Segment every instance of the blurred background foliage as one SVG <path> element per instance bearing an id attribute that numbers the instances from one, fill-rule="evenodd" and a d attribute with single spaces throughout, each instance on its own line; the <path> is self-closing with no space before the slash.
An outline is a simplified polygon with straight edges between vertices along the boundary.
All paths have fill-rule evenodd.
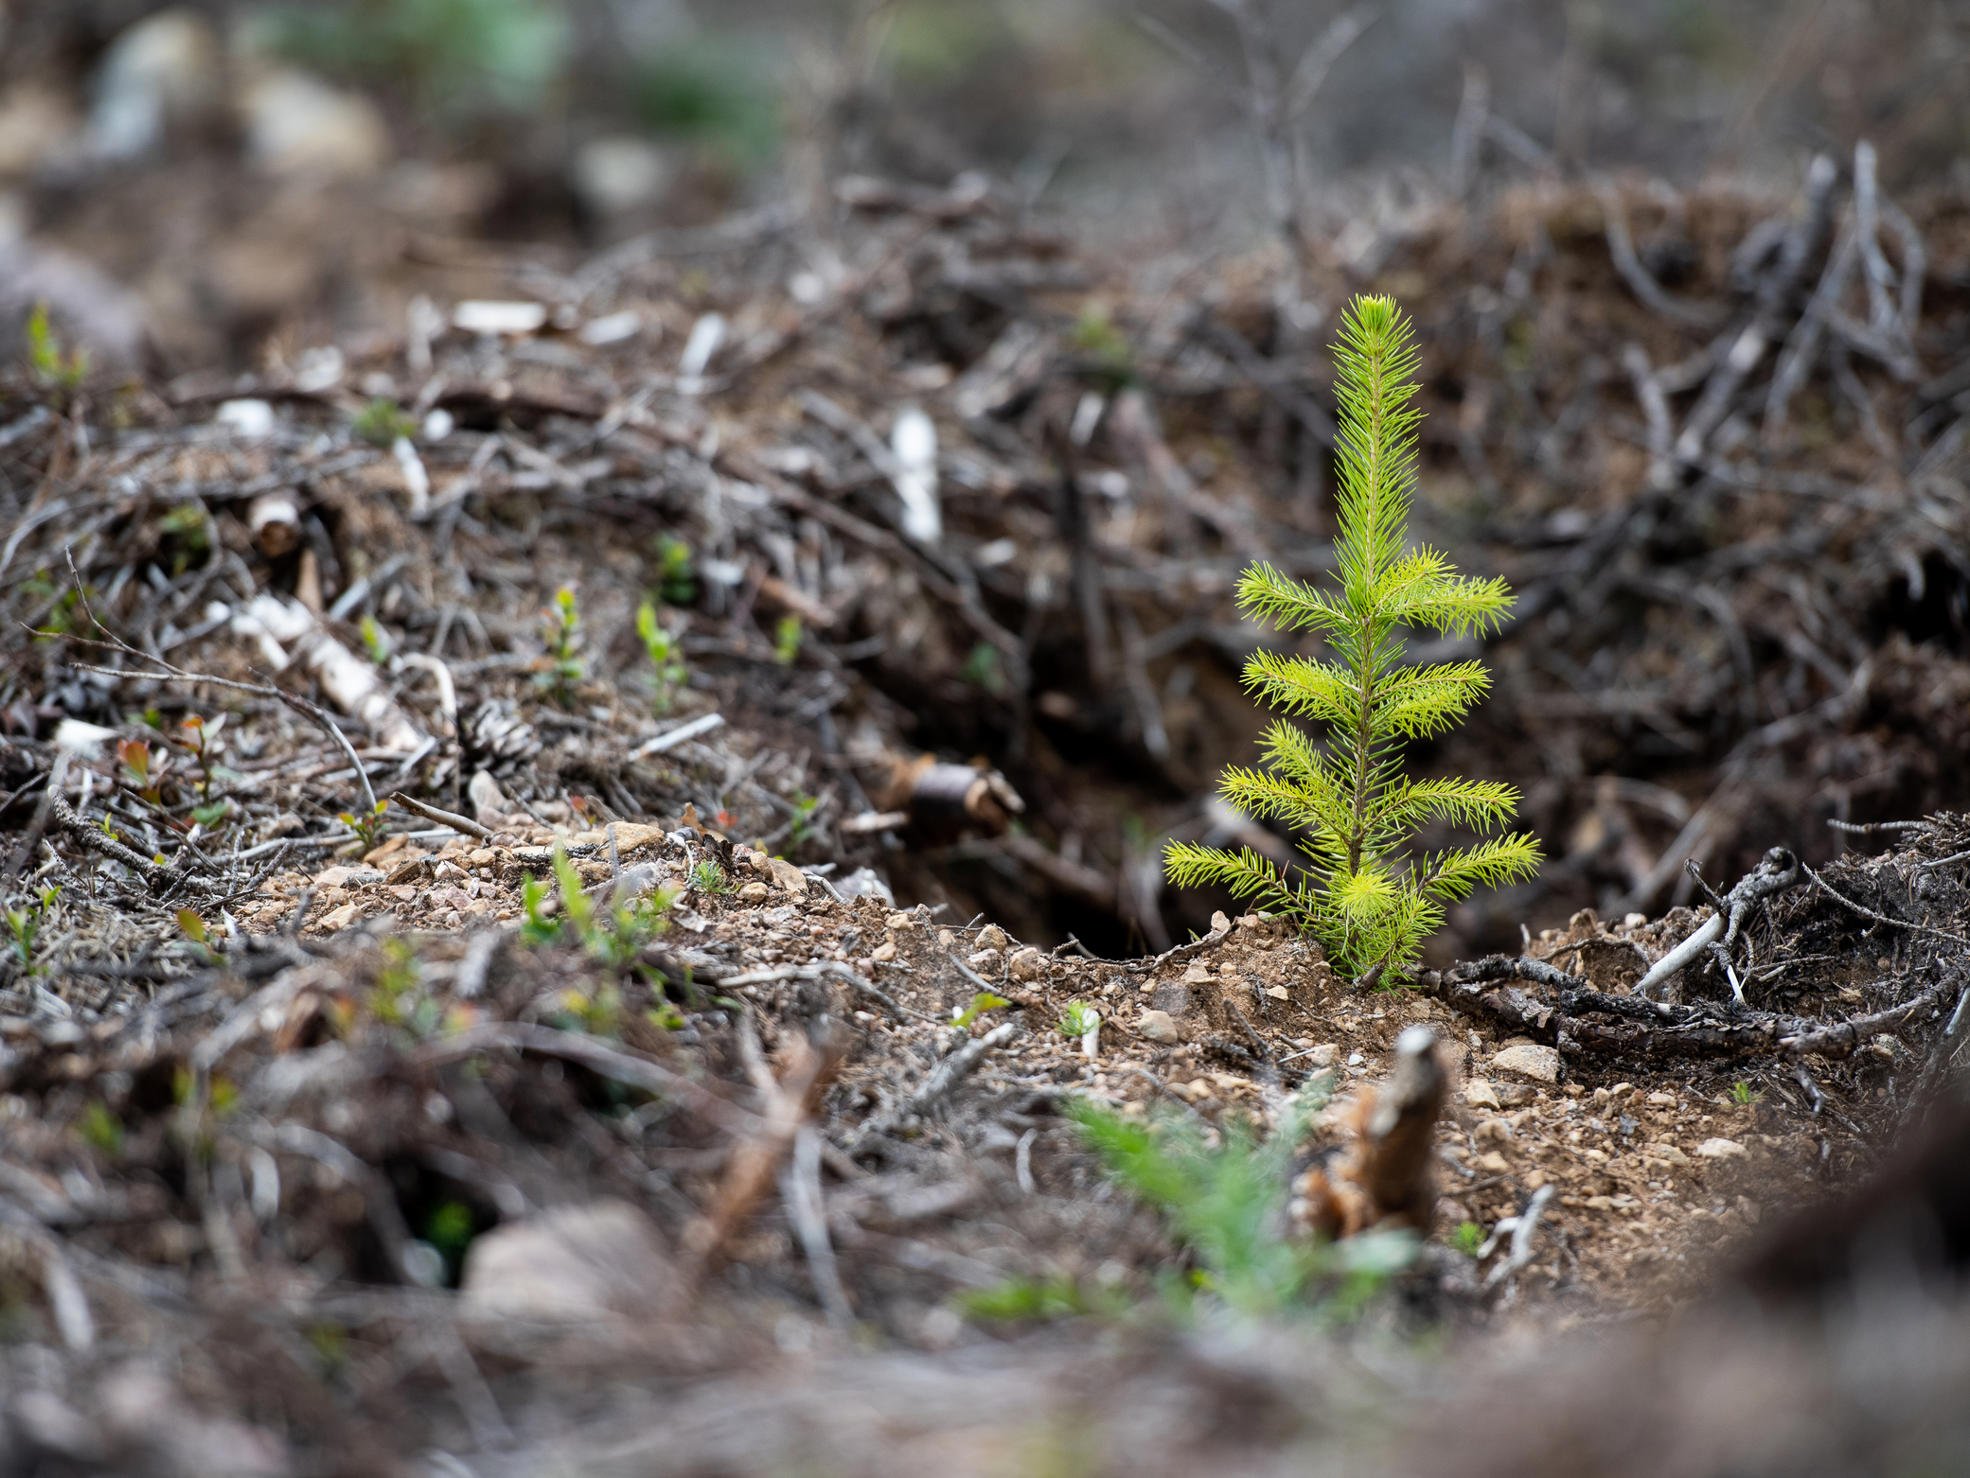
<path id="1" fill-rule="evenodd" d="M 267 51 L 337 78 L 384 92 L 399 91 L 422 115 L 435 120 L 457 120 L 497 110 L 530 113 L 547 106 L 564 81 L 571 54 L 571 28 L 564 7 L 541 0 L 349 0 L 339 4 L 278 4 L 247 12 Z"/>
<path id="2" fill-rule="evenodd" d="M 0 0 L 0 247 L 16 239 L 87 262 L 141 297 L 151 337 L 195 358 L 252 341 L 301 303 L 346 302 L 352 273 L 377 284 L 391 260 L 376 222 L 451 235 L 591 247 L 764 204 L 811 214 L 825 181 L 856 173 L 937 186 L 979 169 L 1073 226 L 1079 239 L 1135 256 L 1239 250 L 1274 239 L 1278 182 L 1261 142 L 1270 130 L 1291 154 L 1299 221 L 1307 230 L 1341 232 L 1351 218 L 1389 221 L 1444 189 L 1475 202 L 1491 185 L 1633 168 L 1680 186 L 1732 175 L 1791 189 L 1812 152 L 1847 158 L 1861 138 L 1876 146 L 1885 190 L 1970 184 L 1970 7 L 1958 0 L 174 0 Z M 105 291 L 39 288 L 107 359 L 128 359 L 135 317 L 101 312 Z M 1304 94 L 1268 125 L 1264 98 L 1296 88 Z M 28 301 L 0 285 L 0 330 Z"/>
<path id="3" fill-rule="evenodd" d="M 1639 166 L 1677 177 L 1715 169 L 1758 169 L 1820 147 L 1843 153 L 1863 133 L 1881 148 L 1888 185 L 1947 168 L 1970 148 L 1970 7 L 1957 0 L 1391 0 L 1349 7 L 1334 0 L 1244 0 L 1261 22 L 1257 59 L 1232 0 L 528 0 L 201 0 L 169 6 L 134 0 L 0 0 L 0 78 L 98 86 L 90 73 L 123 32 L 157 12 L 194 13 L 239 46 L 373 95 L 408 146 L 482 145 L 489 121 L 549 135 L 567 148 L 599 130 L 624 128 L 710 150 L 746 177 L 768 178 L 791 144 L 820 138 L 850 166 L 944 178 L 957 167 L 1043 168 L 1064 187 L 1205 175 L 1222 195 L 1252 183 L 1250 106 L 1257 67 L 1287 70 L 1340 17 L 1361 31 L 1295 125 L 1322 179 L 1340 181 L 1399 166 L 1443 164 L 1459 112 L 1477 89 L 1490 111 L 1562 165 Z"/>

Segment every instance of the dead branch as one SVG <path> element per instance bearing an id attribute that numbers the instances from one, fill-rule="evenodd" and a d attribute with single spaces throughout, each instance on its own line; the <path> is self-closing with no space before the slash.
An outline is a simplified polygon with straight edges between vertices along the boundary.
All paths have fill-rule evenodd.
<path id="1" fill-rule="evenodd" d="M 823 1032 L 818 1039 L 795 1038 L 777 1075 L 767 1070 L 749 1017 L 740 1017 L 740 1048 L 765 1102 L 757 1129 L 735 1147 L 707 1210 L 687 1230 L 684 1241 L 693 1263 L 685 1286 L 701 1287 L 703 1275 L 721 1263 L 735 1234 L 752 1215 L 777 1180 L 801 1130 L 807 1126 L 841 1066 L 845 1054 L 831 1032 Z"/>

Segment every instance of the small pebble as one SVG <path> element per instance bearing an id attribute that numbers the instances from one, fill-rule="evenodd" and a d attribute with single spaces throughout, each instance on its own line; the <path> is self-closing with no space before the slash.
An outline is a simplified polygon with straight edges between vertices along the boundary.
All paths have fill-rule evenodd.
<path id="1" fill-rule="evenodd" d="M 1705 1140 L 1697 1147 L 1696 1154 L 1699 1158 L 1714 1159 L 1729 1159 L 1741 1157 L 1747 1154 L 1746 1148 L 1740 1143 L 1728 1138 L 1718 1137 Z"/>
<path id="2" fill-rule="evenodd" d="M 1533 1044 L 1522 1044 L 1504 1048 L 1492 1057 L 1492 1066 L 1501 1071 L 1536 1081 L 1550 1084 L 1559 1082 L 1561 1063 L 1559 1054 L 1555 1048 Z"/>
<path id="3" fill-rule="evenodd" d="M 1137 1034 L 1148 1041 L 1163 1044 L 1172 1044 L 1181 1040 L 1177 1025 L 1169 1013 L 1161 1010 L 1147 1009 L 1139 1014 L 1135 1026 Z"/>
<path id="4" fill-rule="evenodd" d="M 1009 957 L 1008 966 L 1014 980 L 1031 981 L 1043 978 L 1047 974 L 1048 957 L 1044 952 L 1034 947 L 1029 946 L 1018 949 Z"/>

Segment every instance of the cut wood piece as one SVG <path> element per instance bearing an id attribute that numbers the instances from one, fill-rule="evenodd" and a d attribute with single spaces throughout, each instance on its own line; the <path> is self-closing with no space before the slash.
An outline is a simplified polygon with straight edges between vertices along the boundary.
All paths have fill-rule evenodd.
<path id="1" fill-rule="evenodd" d="M 999 771 L 943 761 L 928 753 L 909 760 L 892 760 L 888 778 L 877 786 L 874 798 L 881 810 L 905 812 L 912 827 L 948 833 L 974 828 L 994 835 L 1003 833 L 1013 817 L 1025 811 L 1024 801 Z"/>
<path id="2" fill-rule="evenodd" d="M 253 499 L 247 510 L 247 526 L 261 553 L 270 558 L 278 558 L 292 552 L 299 544 L 301 535 L 299 494 L 293 488 L 285 488 L 263 494 Z"/>
<path id="3" fill-rule="evenodd" d="M 1436 1197 L 1432 1165 L 1435 1128 L 1447 1097 L 1447 1078 L 1437 1054 L 1435 1031 L 1421 1025 L 1408 1028 L 1396 1039 L 1394 1068 L 1386 1082 L 1365 1089 L 1341 1115 L 1342 1140 L 1314 1154 L 1292 1181 L 1291 1216 L 1298 1231 L 1328 1239 L 1350 1236 L 1377 1226 L 1401 1227 L 1427 1234 L 1434 1218 Z"/>

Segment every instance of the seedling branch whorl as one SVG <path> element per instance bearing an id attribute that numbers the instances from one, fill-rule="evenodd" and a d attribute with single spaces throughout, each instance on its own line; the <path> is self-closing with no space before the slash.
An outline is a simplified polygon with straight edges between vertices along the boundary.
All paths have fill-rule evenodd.
<path id="1" fill-rule="evenodd" d="M 1368 982 L 1405 980 L 1448 903 L 1536 872 L 1538 844 L 1524 832 L 1489 836 L 1472 846 L 1431 854 L 1414 851 L 1411 840 L 1424 825 L 1445 820 L 1483 835 L 1500 831 L 1516 812 L 1517 790 L 1499 782 L 1406 778 L 1401 761 L 1406 744 L 1452 728 L 1485 695 L 1490 676 L 1478 660 L 1424 665 L 1402 662 L 1407 628 L 1461 636 L 1490 634 L 1504 622 L 1515 599 L 1503 581 L 1462 576 L 1435 549 L 1408 546 L 1407 520 L 1417 478 L 1417 354 L 1411 325 L 1390 297 L 1355 297 L 1343 317 L 1336 346 L 1338 524 L 1335 589 L 1315 588 L 1260 562 L 1243 572 L 1237 594 L 1245 614 L 1289 633 L 1314 633 L 1326 646 L 1321 658 L 1258 650 L 1244 668 L 1247 690 L 1282 714 L 1262 735 L 1260 766 L 1227 768 L 1220 786 L 1226 800 L 1249 815 L 1282 822 L 1300 832 L 1305 861 L 1287 870 L 1257 852 L 1171 841 L 1166 850 L 1166 873 L 1177 886 L 1219 885 L 1260 907 L 1291 917 L 1317 938 L 1335 965 Z M 1317 741 L 1293 720 L 1308 720 L 1326 731 Z"/>

